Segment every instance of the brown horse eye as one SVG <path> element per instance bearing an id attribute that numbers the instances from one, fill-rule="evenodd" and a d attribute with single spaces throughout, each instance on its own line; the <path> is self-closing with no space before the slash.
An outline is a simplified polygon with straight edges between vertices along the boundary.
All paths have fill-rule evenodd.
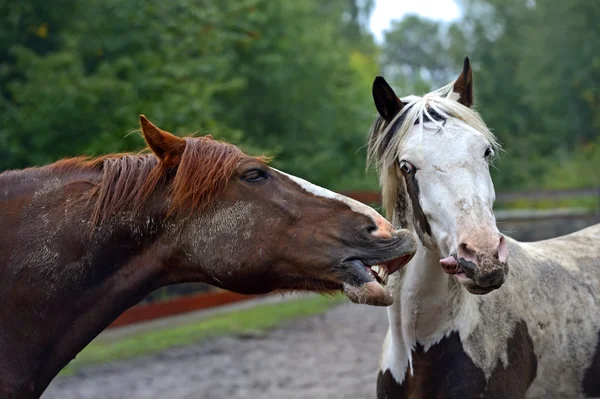
<path id="1" fill-rule="evenodd" d="M 406 161 L 400 161 L 400 164 L 399 164 L 402 171 L 404 173 L 408 175 L 413 174 L 416 168 L 413 165 Z"/>
<path id="2" fill-rule="evenodd" d="M 256 182 L 268 179 L 271 176 L 266 171 L 258 169 L 248 170 L 243 176 L 242 179 L 248 182 Z"/>

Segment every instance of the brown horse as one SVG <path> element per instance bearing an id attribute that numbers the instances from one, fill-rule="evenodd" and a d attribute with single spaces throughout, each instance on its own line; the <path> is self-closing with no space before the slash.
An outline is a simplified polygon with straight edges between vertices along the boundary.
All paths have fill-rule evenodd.
<path id="1" fill-rule="evenodd" d="M 53 378 L 76 354 L 121 313 L 161 286 L 189 281 L 204 282 L 240 293 L 255 294 L 279 290 L 344 291 L 353 302 L 388 305 L 393 301 L 381 283 L 410 260 L 417 248 L 412 234 L 405 230 L 394 231 L 390 223 L 369 207 L 268 167 L 264 159 L 247 156 L 236 146 L 207 137 L 182 139 L 159 129 L 141 116 L 142 133 L 153 154 L 108 155 L 97 159 L 68 159 L 40 168 L 6 172 L 0 175 L 0 220 L 2 224 L 0 235 L 0 324 L 2 328 L 0 335 L 0 397 L 5 398 L 38 398 Z"/>

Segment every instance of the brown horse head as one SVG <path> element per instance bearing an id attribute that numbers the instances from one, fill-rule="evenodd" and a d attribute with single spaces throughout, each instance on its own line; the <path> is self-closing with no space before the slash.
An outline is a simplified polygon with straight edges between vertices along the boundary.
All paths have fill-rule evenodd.
<path id="1" fill-rule="evenodd" d="M 200 273 L 212 284 L 234 291 L 245 293 L 264 293 L 275 290 L 344 291 L 353 302 L 387 306 L 393 300 L 380 283 L 387 281 L 387 275 L 397 270 L 410 260 L 415 251 L 415 242 L 411 233 L 405 230 L 394 231 L 390 223 L 372 209 L 360 203 L 269 167 L 264 159 L 249 156 L 233 145 L 208 138 L 180 138 L 159 129 L 142 116 L 141 124 L 144 137 L 159 161 L 154 172 L 157 177 L 140 192 L 168 205 L 161 210 L 167 214 L 168 234 L 163 235 L 170 252 L 178 255 L 176 261 L 164 266 L 177 270 L 176 276 L 187 271 Z M 161 181 L 165 191 L 157 196 L 150 195 L 157 191 Z M 132 204 L 145 202 L 139 197 L 128 200 Z"/>
<path id="2" fill-rule="evenodd" d="M 263 158 L 248 157 L 236 146 L 207 137 L 181 138 L 161 130 L 141 116 L 142 131 L 152 154 L 114 154 L 95 159 L 68 159 L 43 167 L 0 174 L 0 288 L 0 326 L 0 352 L 6 354 L 0 361 L 0 397 L 38 398 L 52 378 L 92 339 L 122 312 L 159 287 L 180 282 L 204 282 L 242 293 L 264 293 L 276 290 L 344 291 L 353 302 L 388 305 L 393 301 L 383 286 L 388 275 L 403 266 L 415 253 L 415 241 L 408 231 L 395 231 L 389 223 L 369 207 L 269 167 Z"/>

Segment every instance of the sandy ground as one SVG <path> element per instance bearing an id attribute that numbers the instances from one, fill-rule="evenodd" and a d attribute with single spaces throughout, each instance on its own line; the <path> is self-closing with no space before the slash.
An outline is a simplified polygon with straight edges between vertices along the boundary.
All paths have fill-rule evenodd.
<path id="1" fill-rule="evenodd" d="M 45 399 L 109 398 L 170 398 L 235 399 L 248 398 L 283 399 L 374 398 L 378 358 L 387 326 L 386 309 L 346 304 L 342 304 L 321 315 L 288 323 L 261 336 L 237 337 L 225 337 L 206 341 L 190 346 L 175 348 L 151 356 L 85 369 L 70 377 L 56 379 L 41 398 Z"/>

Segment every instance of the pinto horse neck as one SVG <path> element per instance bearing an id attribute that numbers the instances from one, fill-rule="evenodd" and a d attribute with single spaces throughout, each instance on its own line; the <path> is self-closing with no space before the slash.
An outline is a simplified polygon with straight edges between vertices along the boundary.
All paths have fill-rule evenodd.
<path id="1" fill-rule="evenodd" d="M 508 278 L 502 288 L 481 296 L 472 295 L 441 271 L 435 255 L 430 255 L 421 243 L 414 258 L 389 284 L 395 295 L 394 304 L 388 308 L 389 327 L 382 350 L 377 386 L 377 398 L 462 398 L 469 397 L 503 398 L 600 397 L 600 224 L 566 236 L 533 243 L 520 243 L 507 237 L 511 255 L 511 266 Z"/>

